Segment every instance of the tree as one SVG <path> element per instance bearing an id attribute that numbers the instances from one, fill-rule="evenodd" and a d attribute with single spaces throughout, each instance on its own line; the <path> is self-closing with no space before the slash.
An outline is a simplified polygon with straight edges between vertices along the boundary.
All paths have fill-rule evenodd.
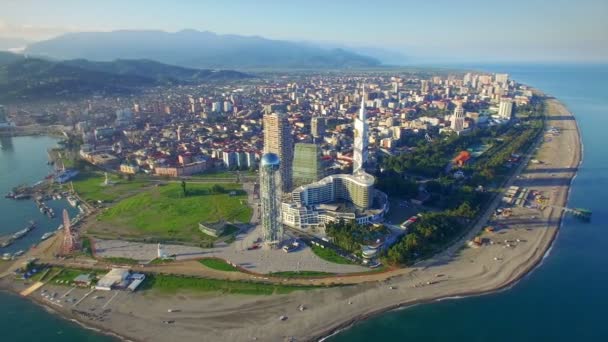
<path id="1" fill-rule="evenodd" d="M 182 180 L 181 185 L 182 190 L 183 192 L 183 196 L 186 197 L 187 197 L 187 193 L 186 184 L 185 180 Z"/>
<path id="2" fill-rule="evenodd" d="M 220 194 L 225 192 L 225 188 L 218 184 L 214 184 L 211 188 L 211 192 L 214 194 Z"/>

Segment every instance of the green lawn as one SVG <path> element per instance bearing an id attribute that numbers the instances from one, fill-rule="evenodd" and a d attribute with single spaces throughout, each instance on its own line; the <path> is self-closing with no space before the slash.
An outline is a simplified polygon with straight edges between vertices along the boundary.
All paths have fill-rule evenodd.
<path id="1" fill-rule="evenodd" d="M 221 220 L 230 221 L 249 222 L 252 212 L 245 201 L 247 197 L 240 184 L 223 184 L 224 193 L 213 193 L 211 189 L 214 184 L 203 184 L 187 183 L 188 196 L 184 197 L 180 183 L 171 183 L 163 186 L 152 187 L 143 192 L 125 199 L 121 201 L 98 216 L 100 227 L 94 227 L 89 232 L 99 235 L 117 234 L 126 237 L 156 239 L 167 241 L 212 242 L 217 238 L 202 233 L 198 228 L 199 222 L 215 222 Z M 227 229 L 224 236 L 235 233 L 233 229 Z M 233 196 L 229 195 L 232 190 L 238 193 Z"/>
<path id="2" fill-rule="evenodd" d="M 103 271 L 85 270 L 78 269 L 64 268 L 59 268 L 53 267 L 49 272 L 52 274 L 49 283 L 54 284 L 67 285 L 71 285 L 72 281 L 80 274 L 89 274 L 96 275 L 103 274 Z"/>
<path id="3" fill-rule="evenodd" d="M 238 272 L 238 269 L 234 266 L 230 264 L 223 260 L 219 259 L 211 258 L 206 258 L 208 259 L 203 259 L 199 260 L 200 263 L 209 268 L 221 271 L 232 272 Z"/>
<path id="4" fill-rule="evenodd" d="M 322 277 L 333 276 L 337 275 L 335 273 L 331 273 L 318 271 L 286 271 L 282 272 L 277 272 L 269 273 L 270 276 L 278 277 L 291 278 L 297 278 L 318 277 Z"/>
<path id="5" fill-rule="evenodd" d="M 326 260 L 327 261 L 339 264 L 352 264 L 354 263 L 347 259 L 336 253 L 333 249 L 329 248 L 322 248 L 318 246 L 312 244 L 311 248 L 314 253 L 322 259 Z"/>
<path id="6" fill-rule="evenodd" d="M 104 173 L 92 172 L 83 172 L 76 177 L 72 182 L 75 190 L 83 199 L 89 202 L 94 202 L 100 200 L 106 202 L 112 202 L 122 197 L 130 195 L 148 184 L 147 182 L 140 180 L 134 180 L 130 181 L 126 179 L 121 179 L 115 175 L 109 175 L 109 179 L 112 183 L 112 185 L 106 186 L 103 185 L 105 178 Z"/>
<path id="7" fill-rule="evenodd" d="M 221 179 L 219 178 L 226 179 L 236 179 L 237 172 L 233 171 L 227 171 L 224 170 L 220 171 L 214 171 L 198 174 L 191 176 L 194 179 L 211 179 L 216 178 Z M 239 171 L 240 175 L 246 177 L 250 177 L 258 175 L 256 172 L 248 171 Z"/>
<path id="8" fill-rule="evenodd" d="M 281 294 L 286 294 L 295 291 L 321 288 L 316 286 L 304 286 L 282 285 L 271 284 L 240 281 L 233 281 L 213 279 L 175 276 L 171 275 L 155 275 L 149 274 L 141 288 L 142 290 L 153 289 L 167 293 L 175 293 L 179 291 L 214 292 L 219 292 L 229 294 L 264 295 Z"/>

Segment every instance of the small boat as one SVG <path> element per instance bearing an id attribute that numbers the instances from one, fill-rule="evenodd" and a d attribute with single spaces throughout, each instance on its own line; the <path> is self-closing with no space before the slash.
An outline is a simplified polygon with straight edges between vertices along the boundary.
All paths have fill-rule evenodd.
<path id="1" fill-rule="evenodd" d="M 14 241 L 14 239 L 12 238 L 10 238 L 6 240 L 1 243 L 0 244 L 0 248 L 4 248 L 10 246 Z"/>
<path id="2" fill-rule="evenodd" d="M 24 254 L 25 252 L 24 250 L 20 250 L 16 252 L 15 253 L 13 256 L 15 257 L 18 257 Z"/>
<path id="3" fill-rule="evenodd" d="M 10 260 L 12 259 L 12 255 L 9 253 L 4 253 L 2 256 L 2 260 Z"/>
<path id="4" fill-rule="evenodd" d="M 78 203 L 78 199 L 73 196 L 68 196 L 67 199 L 68 203 L 73 207 L 76 207 Z"/>
<path id="5" fill-rule="evenodd" d="M 55 234 L 55 232 L 48 232 L 44 234 L 43 234 L 41 238 L 42 242 L 43 241 L 49 238 Z"/>
<path id="6" fill-rule="evenodd" d="M 35 228 L 35 223 L 32 221 L 31 223 L 30 221 L 30 225 L 23 229 L 17 232 L 12 235 L 12 239 L 15 240 L 19 239 L 23 237 L 28 233 Z"/>

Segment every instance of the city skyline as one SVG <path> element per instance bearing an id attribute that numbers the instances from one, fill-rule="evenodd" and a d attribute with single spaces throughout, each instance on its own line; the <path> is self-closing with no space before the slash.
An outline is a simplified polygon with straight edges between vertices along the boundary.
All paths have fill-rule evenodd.
<path id="1" fill-rule="evenodd" d="M 429 4 L 385 0 L 371 4 L 359 1 L 323 3 L 318 1 L 292 2 L 263 1 L 254 3 L 243 1 L 232 1 L 224 3 L 182 1 L 170 4 L 162 1 L 121 3 L 114 1 L 92 4 L 65 0 L 54 2 L 52 6 L 35 1 L 23 1 L 6 6 L 0 19 L 0 38 L 20 38 L 32 41 L 47 39 L 67 32 L 90 31 L 107 31 L 127 29 L 178 31 L 185 29 L 207 30 L 221 34 L 234 34 L 283 40 L 302 41 L 329 47 L 342 46 L 357 49 L 382 48 L 402 54 L 412 63 L 445 59 L 454 62 L 483 61 L 487 62 L 510 61 L 608 61 L 608 25 L 603 19 L 608 12 L 608 4 L 595 0 L 587 0 L 578 2 L 514 1 L 507 5 L 467 0 L 465 5 L 442 1 Z"/>

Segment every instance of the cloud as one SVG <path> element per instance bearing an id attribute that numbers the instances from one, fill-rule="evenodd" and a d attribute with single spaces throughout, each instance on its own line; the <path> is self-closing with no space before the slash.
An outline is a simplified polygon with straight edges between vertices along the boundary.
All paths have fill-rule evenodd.
<path id="1" fill-rule="evenodd" d="M 38 41 L 47 39 L 58 36 L 67 32 L 77 31 L 77 29 L 73 27 L 51 27 L 28 24 L 20 24 L 18 25 L 7 22 L 0 19 L 0 38 L 20 38 L 29 41 Z"/>

